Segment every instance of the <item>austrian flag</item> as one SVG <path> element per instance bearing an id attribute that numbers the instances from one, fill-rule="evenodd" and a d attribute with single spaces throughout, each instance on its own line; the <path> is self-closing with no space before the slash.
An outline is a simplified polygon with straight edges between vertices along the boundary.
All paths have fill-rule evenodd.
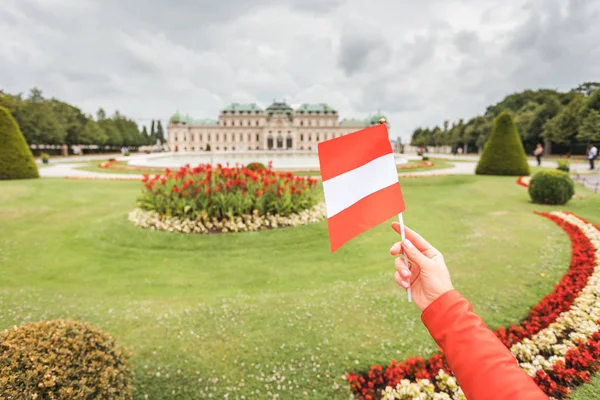
<path id="1" fill-rule="evenodd" d="M 404 211 L 405 206 L 398 178 L 394 156 L 385 124 L 380 124 L 354 133 L 320 143 L 318 147 L 319 159 L 327 212 L 331 251 L 334 252 L 349 240 Z"/>

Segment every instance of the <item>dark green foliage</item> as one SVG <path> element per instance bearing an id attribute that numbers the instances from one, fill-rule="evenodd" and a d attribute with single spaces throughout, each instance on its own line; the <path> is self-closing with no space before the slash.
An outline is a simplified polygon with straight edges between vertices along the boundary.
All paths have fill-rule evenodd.
<path id="1" fill-rule="evenodd" d="M 600 82 L 586 82 L 567 92 L 543 89 L 533 91 L 529 90 L 509 95 L 495 105 L 489 106 L 483 115 L 477 116 L 466 122 L 444 123 L 444 128 L 416 128 L 412 135 L 411 146 L 444 146 L 461 147 L 466 151 L 473 152 L 484 145 L 491 131 L 491 125 L 494 118 L 503 112 L 511 112 L 514 116 L 514 121 L 527 153 L 532 152 L 539 143 L 545 143 L 547 151 L 551 152 L 554 144 L 559 154 L 582 154 L 590 137 L 595 137 L 598 133 L 598 120 L 593 112 L 600 112 Z"/>
<path id="2" fill-rule="evenodd" d="M 249 170 L 254 171 L 261 169 L 266 169 L 265 165 L 259 162 L 253 162 L 249 164 L 248 163 L 247 167 Z"/>
<path id="3" fill-rule="evenodd" d="M 29 323 L 20 327 L 0 332 L 0 383 L 3 397 L 17 399 L 122 399 L 132 399 L 132 376 L 127 366 L 128 354 L 123 350 L 115 347 L 114 341 L 106 334 L 95 328 L 77 321 L 65 320 Z"/>
<path id="4" fill-rule="evenodd" d="M 574 184 L 569 175 L 565 172 L 557 170 L 542 170 L 533 176 L 529 185 L 529 195 L 534 203 L 556 205 L 561 205 L 566 203 L 571 199 L 574 194 Z"/>
<path id="5" fill-rule="evenodd" d="M 109 119 L 103 109 L 98 109 L 96 122 L 91 116 L 85 114 L 79 109 L 69 104 L 53 98 L 45 98 L 39 89 L 33 88 L 27 98 L 22 98 L 20 94 L 16 96 L 0 92 L 0 106 L 4 105 L 8 108 L 20 127 L 22 133 L 29 144 L 56 145 L 108 145 L 116 147 L 125 146 L 140 146 L 150 143 L 149 138 L 141 133 L 136 122 L 123 116 L 118 111 Z"/>
<path id="6" fill-rule="evenodd" d="M 523 145 L 515 127 L 511 114 L 507 112 L 503 112 L 495 119 L 491 135 L 485 146 L 482 154 L 476 169 L 476 174 L 483 175 L 511 175 L 518 176 L 529 175 L 530 171 Z"/>
<path id="7" fill-rule="evenodd" d="M 570 163 L 569 159 L 562 158 L 557 160 L 557 169 L 565 172 L 569 172 L 570 170 Z"/>
<path id="8" fill-rule="evenodd" d="M 0 180 L 24 179 L 39 178 L 39 173 L 32 154 L 15 120 L 6 108 L 0 107 Z"/>

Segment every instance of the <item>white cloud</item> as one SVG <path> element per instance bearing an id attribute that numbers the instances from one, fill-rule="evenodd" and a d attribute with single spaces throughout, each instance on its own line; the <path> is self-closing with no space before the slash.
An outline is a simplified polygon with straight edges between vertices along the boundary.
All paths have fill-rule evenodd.
<path id="1" fill-rule="evenodd" d="M 87 0 L 4 0 L 0 21 L 0 73 L 5 91 L 24 92 L 37 85 L 49 96 L 55 96 L 80 106 L 85 112 L 94 113 L 100 105 L 110 112 L 118 109 L 129 116 L 166 119 L 177 110 L 199 117 L 216 117 L 219 110 L 231 102 L 256 102 L 266 107 L 273 99 L 286 99 L 289 103 L 326 102 L 339 109 L 341 117 L 364 117 L 379 110 L 387 114 L 393 128 L 392 136 L 407 135 L 418 125 L 442 124 L 444 119 L 468 118 L 484 111 L 486 106 L 510 92 L 541 86 L 568 89 L 583 81 L 598 80 L 597 69 L 600 59 L 599 1 L 522 0 L 481 2 L 473 0 L 425 0 L 418 2 L 390 2 L 382 0 L 223 0 L 183 0 L 175 3 L 164 0 L 95 1 Z"/>

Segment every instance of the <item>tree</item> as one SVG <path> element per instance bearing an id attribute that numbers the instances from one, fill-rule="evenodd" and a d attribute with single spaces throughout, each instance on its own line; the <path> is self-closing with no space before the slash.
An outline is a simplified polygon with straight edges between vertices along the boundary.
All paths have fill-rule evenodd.
<path id="1" fill-rule="evenodd" d="M 598 111 L 600 111 L 600 89 L 596 89 L 598 90 L 593 91 L 590 96 L 588 101 L 587 106 L 588 109 L 592 109 Z"/>
<path id="2" fill-rule="evenodd" d="M 157 135 L 156 137 L 155 122 L 153 119 L 151 123 L 150 137 L 153 139 L 154 143 L 156 143 Z"/>
<path id="3" fill-rule="evenodd" d="M 161 144 L 164 143 L 165 140 L 163 128 L 160 120 L 158 120 L 157 127 L 156 136 L 158 140 L 159 140 Z"/>
<path id="4" fill-rule="evenodd" d="M 148 145 L 152 145 L 152 139 L 148 133 L 146 126 L 144 126 L 142 131 L 142 135 L 144 139 L 144 144 Z"/>
<path id="5" fill-rule="evenodd" d="M 584 96 L 589 96 L 596 90 L 600 89 L 600 83 L 598 82 L 585 82 L 581 84 L 574 90 L 586 95 Z"/>
<path id="6" fill-rule="evenodd" d="M 61 125 L 54 112 L 50 103 L 45 101 L 40 90 L 36 88 L 31 90 L 30 95 L 23 105 L 15 110 L 14 116 L 18 123 L 24 136 L 29 144 L 63 144 L 65 140 L 66 134 L 65 126 Z"/>
<path id="7" fill-rule="evenodd" d="M 600 142 L 600 112 L 594 110 L 590 110 L 587 115 L 583 120 L 581 127 L 577 135 L 577 139 L 581 142 L 585 143 L 590 142 Z"/>
<path id="8" fill-rule="evenodd" d="M 6 108 L 0 107 L 0 180 L 24 179 L 39 178 L 38 168 L 35 164 L 33 156 L 21 131 L 16 121 Z"/>
<path id="9" fill-rule="evenodd" d="M 483 175 L 529 175 L 530 171 L 526 156 L 521 139 L 518 133 L 511 114 L 507 112 L 503 112 L 495 118 L 491 135 L 485 146 L 479 162 L 476 169 L 476 174 Z"/>
<path id="10" fill-rule="evenodd" d="M 83 130 L 79 138 L 81 144 L 89 144 L 104 145 L 108 140 L 108 136 L 101 127 L 99 123 L 90 118 L 86 122 L 84 126 Z"/>
<path id="11" fill-rule="evenodd" d="M 571 140 L 577 136 L 583 118 L 585 107 L 585 99 L 581 94 L 572 100 L 560 113 L 553 118 L 549 120 L 544 124 L 542 136 L 544 139 L 558 144 L 568 144 Z"/>
<path id="12" fill-rule="evenodd" d="M 63 128 L 65 131 L 65 143 L 69 145 L 82 144 L 94 144 L 92 143 L 84 143 L 81 139 L 87 120 L 87 118 L 81 111 L 81 110 L 68 104 L 52 98 L 50 101 L 50 106 L 58 122 Z"/>

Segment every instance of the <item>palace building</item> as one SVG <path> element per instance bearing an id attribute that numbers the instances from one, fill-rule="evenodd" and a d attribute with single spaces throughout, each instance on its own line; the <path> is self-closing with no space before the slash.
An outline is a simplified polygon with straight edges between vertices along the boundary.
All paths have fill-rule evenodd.
<path id="1" fill-rule="evenodd" d="M 195 119 L 177 113 L 171 117 L 168 126 L 168 145 L 171 151 L 179 152 L 218 151 L 280 150 L 293 150 L 316 151 L 319 142 L 344 135 L 378 123 L 385 116 L 377 114 L 364 120 L 350 119 L 339 120 L 338 112 L 326 104 L 304 104 L 294 109 L 284 102 L 275 102 L 264 110 L 255 104 L 233 104 L 221 111 L 218 120 L 204 119 Z"/>

